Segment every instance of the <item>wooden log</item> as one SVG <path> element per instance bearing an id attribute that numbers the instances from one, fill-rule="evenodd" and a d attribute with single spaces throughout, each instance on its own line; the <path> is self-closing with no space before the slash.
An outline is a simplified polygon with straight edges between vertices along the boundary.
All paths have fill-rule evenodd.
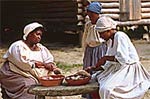
<path id="1" fill-rule="evenodd" d="M 142 19 L 150 19 L 150 13 L 142 13 L 141 17 L 142 15 Z"/>
<path id="2" fill-rule="evenodd" d="M 42 1 L 51 2 L 61 2 L 59 1 L 63 2 L 68 1 L 72 1 L 70 0 L 43 0 Z M 35 2 L 36 1 L 40 1 L 42 0 L 38 0 L 31 0 Z M 32 1 L 30 0 L 20 0 L 23 1 Z M 19 0 L 16 0 L 17 1 Z M 14 0 L 13 0 L 13 1 L 14 1 Z"/>
<path id="3" fill-rule="evenodd" d="M 104 9 L 106 8 L 102 9 L 102 13 L 105 14 L 107 13 L 112 14 L 119 14 L 120 12 L 120 10 L 118 9 L 113 8 L 115 9 Z"/>
<path id="4" fill-rule="evenodd" d="M 143 2 L 141 3 L 141 7 L 146 7 L 150 8 L 150 1 L 148 2 Z"/>
<path id="5" fill-rule="evenodd" d="M 39 12 L 37 13 L 24 13 L 23 16 L 31 17 L 44 18 L 63 18 L 67 17 L 65 18 L 70 17 L 75 17 L 76 15 L 76 13 L 72 12 L 59 12 L 54 14 L 52 13 L 43 12 Z"/>
<path id="6" fill-rule="evenodd" d="M 21 3 L 23 2 L 16 2 L 20 4 L 17 5 L 21 4 L 22 6 L 23 4 L 29 6 L 31 7 L 29 8 L 34 8 L 32 9 L 37 8 L 42 8 L 40 7 L 44 8 L 42 7 L 51 8 L 58 8 L 69 7 L 73 7 L 77 6 L 77 3 L 75 2 L 70 1 L 68 2 L 50 2 L 52 0 L 49 0 L 49 2 L 42 2 L 43 1 L 39 2 L 40 1 L 35 2 L 31 1 L 32 2 L 27 2 Z M 58 0 L 54 0 L 56 1 Z"/>
<path id="7" fill-rule="evenodd" d="M 78 8 L 83 8 L 83 7 L 82 3 L 78 3 Z"/>
<path id="8" fill-rule="evenodd" d="M 80 22 L 80 20 L 84 20 L 84 17 L 81 15 L 77 15 L 77 18 Z"/>
<path id="9" fill-rule="evenodd" d="M 72 7 L 67 7 L 69 8 L 56 8 L 58 9 L 54 8 L 44 8 L 36 9 L 28 10 L 24 10 L 23 13 L 40 13 L 44 12 L 51 13 L 56 13 L 61 12 L 59 13 L 64 12 L 77 12 L 77 9 Z"/>
<path id="10" fill-rule="evenodd" d="M 35 21 L 36 19 L 36 21 L 45 22 L 52 22 L 50 23 L 54 22 L 55 23 L 60 22 L 58 23 L 63 22 L 65 25 L 65 23 L 68 24 L 76 24 L 77 22 L 77 18 L 76 20 L 72 18 L 34 18 L 34 20 L 31 16 L 31 18 L 25 17 L 22 18 L 25 20 Z"/>
<path id="11" fill-rule="evenodd" d="M 112 3 L 100 3 L 102 4 L 102 8 L 119 8 L 119 3 L 115 3 L 111 2 Z"/>
<path id="12" fill-rule="evenodd" d="M 141 12 L 144 13 L 150 13 L 150 8 L 141 8 Z"/>
<path id="13" fill-rule="evenodd" d="M 89 0 L 91 1 L 95 1 L 106 2 L 119 2 L 119 0 Z"/>
<path id="14" fill-rule="evenodd" d="M 108 16 L 116 20 L 120 19 L 119 18 L 119 14 L 101 14 L 104 15 Z"/>
<path id="15" fill-rule="evenodd" d="M 122 21 L 117 22 L 118 26 L 126 26 L 139 25 L 150 25 L 150 19 L 142 19 L 140 20 L 134 21 L 130 21 L 120 22 Z"/>
<path id="16" fill-rule="evenodd" d="M 150 1 L 150 0 L 141 0 L 142 2 L 146 2 L 145 1 L 147 2 Z"/>
<path id="17" fill-rule="evenodd" d="M 78 12 L 77 10 L 78 14 L 82 13 L 81 14 L 83 13 L 83 9 L 79 8 L 78 7 Z"/>

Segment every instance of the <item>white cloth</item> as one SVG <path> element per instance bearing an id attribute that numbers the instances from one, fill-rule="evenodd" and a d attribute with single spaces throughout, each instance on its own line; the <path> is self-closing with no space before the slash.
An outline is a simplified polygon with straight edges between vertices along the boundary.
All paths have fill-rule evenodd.
<path id="1" fill-rule="evenodd" d="M 102 73 L 97 76 L 98 81 L 100 85 L 99 86 L 99 92 L 101 99 L 141 99 L 150 86 L 150 74 L 147 72 L 139 61 L 139 59 L 136 50 L 128 37 L 125 33 L 121 32 L 117 32 L 114 37 L 114 41 L 113 46 L 111 39 L 108 43 L 108 49 L 106 55 L 109 56 L 115 56 L 115 57 L 119 62 L 120 63 L 107 61 L 108 62 L 104 65 L 105 69 Z"/>
<path id="2" fill-rule="evenodd" d="M 31 32 L 37 28 L 39 27 L 43 27 L 44 26 L 36 22 L 32 22 L 34 23 L 29 24 L 24 27 L 24 31 L 22 32 L 24 32 L 23 39 L 26 40 L 26 38 L 30 32 Z"/>
<path id="3" fill-rule="evenodd" d="M 102 33 L 100 32 L 104 32 L 111 29 L 116 29 L 117 23 L 116 21 L 115 23 L 115 21 L 110 18 L 112 17 L 104 16 L 100 18 L 99 18 L 96 24 L 96 25 L 95 29 L 99 32 Z"/>
<path id="4" fill-rule="evenodd" d="M 44 70 L 48 71 L 46 69 L 36 68 L 31 68 L 36 64 L 33 62 L 38 61 L 45 63 L 53 62 L 54 60 L 53 56 L 52 55 L 47 48 L 42 45 L 38 43 L 37 45 L 39 46 L 40 50 L 38 51 L 34 51 L 30 50 L 30 48 L 21 40 L 14 42 L 9 48 L 5 55 L 2 57 L 7 60 L 8 60 L 13 64 L 10 64 L 10 68 L 11 70 L 20 74 L 24 76 L 36 76 L 38 77 L 42 75 L 43 70 Z M 14 64 L 16 65 L 13 65 Z"/>
<path id="5" fill-rule="evenodd" d="M 104 42 L 104 40 L 100 38 L 99 33 L 98 35 L 98 31 L 97 33 L 94 28 L 95 28 L 95 25 L 92 25 L 91 21 L 89 19 L 88 22 L 86 22 L 83 35 L 82 42 L 83 47 L 86 47 L 87 45 L 91 47 L 95 47 L 99 45 L 103 42 Z"/>
<path id="6" fill-rule="evenodd" d="M 0 86 L 0 99 L 3 99 L 2 96 L 1 90 L 2 92 L 1 87 L 1 83 Z"/>

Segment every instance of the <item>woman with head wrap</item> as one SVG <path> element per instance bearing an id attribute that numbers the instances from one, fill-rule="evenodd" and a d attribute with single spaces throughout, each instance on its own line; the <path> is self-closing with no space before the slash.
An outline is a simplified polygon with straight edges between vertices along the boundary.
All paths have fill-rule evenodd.
<path id="1" fill-rule="evenodd" d="M 12 44 L 11 45 L 6 53 L 3 57 L 6 60 L 0 70 L 0 82 L 2 87 L 5 91 L 7 95 L 7 98 L 5 95 L 4 99 L 35 99 L 35 96 L 27 93 L 27 91 L 30 85 L 39 83 L 37 78 L 41 76 L 45 76 L 49 74 L 50 73 L 59 74 L 60 72 L 61 74 L 60 69 L 58 69 L 54 62 L 54 59 L 52 55 L 46 47 L 41 44 L 40 43 L 42 35 L 44 31 L 43 25 L 40 24 L 36 22 L 26 25 L 24 29 L 24 31 L 23 40 L 21 40 L 17 41 Z"/>
<path id="2" fill-rule="evenodd" d="M 98 34 L 95 30 L 95 25 L 100 16 L 101 11 L 102 7 L 100 2 L 94 2 L 90 3 L 87 7 L 87 14 L 89 18 L 86 23 L 85 26 L 82 40 L 82 44 L 85 51 L 84 50 L 83 64 L 83 68 L 86 68 L 91 66 L 95 66 L 98 61 L 101 57 L 105 55 L 106 51 L 106 44 L 105 44 L 103 39 L 100 38 Z M 97 99 L 96 97 L 92 98 L 88 95 L 89 96 L 84 96 L 83 94 L 83 97 L 88 97 L 88 99 Z M 95 72 L 91 72 L 92 75 Z"/>
<path id="3" fill-rule="evenodd" d="M 127 35 L 123 32 L 119 31 L 116 30 L 116 27 L 117 23 L 109 17 L 102 17 L 97 21 L 96 26 L 96 28 L 95 28 L 98 32 L 101 38 L 102 38 L 107 41 L 108 48 L 105 56 L 102 57 L 95 66 L 86 69 L 93 70 L 97 70 L 101 68 L 105 69 L 104 70 L 102 73 L 97 76 L 97 77 L 99 84 L 99 92 L 101 99 L 141 99 L 144 95 L 144 94 L 148 89 L 150 86 L 150 75 L 145 69 L 140 62 L 139 59 L 137 52 L 134 46 Z"/>

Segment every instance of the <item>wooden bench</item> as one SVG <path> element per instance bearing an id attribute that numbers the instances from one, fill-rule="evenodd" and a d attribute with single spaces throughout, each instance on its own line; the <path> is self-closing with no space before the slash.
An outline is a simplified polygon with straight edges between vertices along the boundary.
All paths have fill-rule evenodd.
<path id="1" fill-rule="evenodd" d="M 29 88 L 28 92 L 29 94 L 33 94 L 37 96 L 38 98 L 39 99 L 45 99 L 45 96 L 67 96 L 78 95 L 92 92 L 98 90 L 99 86 L 98 88 L 98 83 L 94 82 L 89 82 L 89 83 L 85 85 L 75 86 L 71 86 L 63 85 L 50 87 L 46 87 L 39 85 L 33 85 Z"/>

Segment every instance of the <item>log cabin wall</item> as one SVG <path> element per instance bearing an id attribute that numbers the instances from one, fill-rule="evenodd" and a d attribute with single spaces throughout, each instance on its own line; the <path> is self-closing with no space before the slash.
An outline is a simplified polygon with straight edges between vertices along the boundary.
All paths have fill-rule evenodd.
<path id="1" fill-rule="evenodd" d="M 150 0 L 141 0 L 141 18 L 144 19 L 150 19 Z"/>
<path id="2" fill-rule="evenodd" d="M 107 15 L 111 17 L 116 20 L 120 21 L 119 24 L 120 25 L 133 25 L 131 24 L 135 25 L 150 24 L 150 0 L 91 0 L 93 3 L 93 1 L 97 1 L 102 3 L 102 14 Z"/>
<path id="3" fill-rule="evenodd" d="M 59 42 L 80 43 L 81 35 L 80 37 L 82 31 L 83 31 L 85 20 L 85 8 L 83 4 L 86 0 L 20 0 L 22 1 L 16 0 L 2 0 L 0 1 L 1 5 L 1 28 L 0 43 L 7 42 L 12 42 L 17 39 L 21 38 L 22 34 L 23 27 L 28 23 L 33 21 L 37 21 L 41 23 L 46 27 L 47 31 L 47 33 L 45 33 L 43 37 L 45 42 L 49 43 L 54 42 Z M 133 25 L 142 25 L 144 24 L 149 25 L 150 23 L 150 0 L 89 0 L 92 1 L 98 1 L 102 3 L 102 14 L 107 15 L 118 21 L 120 26 Z"/>
<path id="4" fill-rule="evenodd" d="M 77 10 L 77 4 L 76 0 L 19 0 L 1 0 L 1 10 L 2 14 L 1 21 L 2 21 L 1 28 L 1 32 L 2 36 L 1 38 L 2 42 L 12 42 L 16 40 L 17 39 L 21 38 L 23 33 L 22 32 L 25 25 L 31 22 L 32 22 L 36 21 L 41 23 L 46 27 L 47 31 L 47 33 L 45 33 L 43 37 L 44 39 L 43 41 L 47 43 L 56 42 L 67 42 L 71 43 L 78 42 L 78 36 L 77 32 L 80 27 L 78 27 Z"/>

